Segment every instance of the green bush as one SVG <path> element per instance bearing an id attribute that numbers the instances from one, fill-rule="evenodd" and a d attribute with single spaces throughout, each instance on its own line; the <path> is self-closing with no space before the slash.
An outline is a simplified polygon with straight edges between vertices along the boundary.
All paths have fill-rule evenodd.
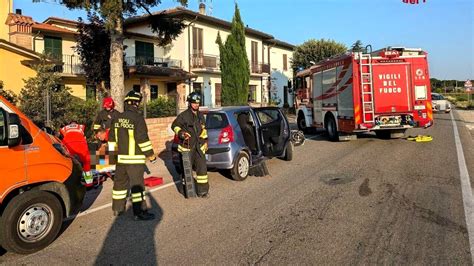
<path id="1" fill-rule="evenodd" d="M 86 127 L 86 137 L 90 140 L 93 136 L 93 123 L 95 118 L 97 114 L 100 110 L 99 107 L 99 103 L 95 100 L 87 100 L 85 101 L 78 98 L 74 98 L 70 105 L 71 109 L 67 111 L 67 116 L 70 120 L 64 122 L 68 123 L 71 121 L 75 121 L 80 124 L 84 124 Z"/>
<path id="2" fill-rule="evenodd" d="M 176 116 L 176 103 L 174 99 L 161 96 L 147 103 L 147 118 L 156 118 L 161 117 Z"/>

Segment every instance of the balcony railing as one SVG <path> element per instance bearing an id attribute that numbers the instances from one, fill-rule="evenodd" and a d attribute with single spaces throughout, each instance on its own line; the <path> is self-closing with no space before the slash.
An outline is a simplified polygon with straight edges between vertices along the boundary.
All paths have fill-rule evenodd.
<path id="1" fill-rule="evenodd" d="M 85 73 L 79 56 L 77 55 L 59 55 L 55 56 L 48 56 L 54 60 L 56 60 L 56 64 L 53 71 L 58 72 L 63 74 L 67 74 L 76 75 L 83 74 Z"/>
<path id="2" fill-rule="evenodd" d="M 181 60 L 162 58 L 156 57 L 134 56 L 132 57 L 125 57 L 125 61 L 128 67 L 129 66 L 143 66 L 141 65 L 154 66 L 166 67 L 177 68 L 182 68 L 182 62 Z"/>
<path id="3" fill-rule="evenodd" d="M 192 54 L 191 57 L 191 64 L 192 68 L 196 69 L 198 68 L 202 69 L 206 69 L 219 70 L 220 68 L 220 61 L 219 57 L 215 55 L 201 54 Z"/>
<path id="4" fill-rule="evenodd" d="M 270 73 L 270 66 L 269 64 L 259 63 L 251 63 L 251 73 L 261 74 L 264 73 Z"/>

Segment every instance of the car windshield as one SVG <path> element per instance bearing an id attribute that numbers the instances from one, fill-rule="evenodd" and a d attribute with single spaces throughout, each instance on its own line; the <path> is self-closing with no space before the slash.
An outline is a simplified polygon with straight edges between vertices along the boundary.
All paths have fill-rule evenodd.
<path id="1" fill-rule="evenodd" d="M 442 95 L 436 94 L 432 94 L 432 100 L 444 100 L 444 97 Z"/>
<path id="2" fill-rule="evenodd" d="M 226 127 L 229 124 L 226 116 L 224 113 L 210 112 L 205 115 L 206 121 L 206 128 L 209 129 L 218 129 Z"/>

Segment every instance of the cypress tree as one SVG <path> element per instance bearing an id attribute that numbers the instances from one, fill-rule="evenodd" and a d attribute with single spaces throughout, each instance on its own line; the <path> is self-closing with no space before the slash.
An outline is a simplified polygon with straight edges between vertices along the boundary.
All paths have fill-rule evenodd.
<path id="1" fill-rule="evenodd" d="M 245 30 L 237 4 L 236 3 L 234 16 L 232 22 L 231 33 L 227 38 L 225 44 L 222 43 L 222 40 L 219 33 L 216 42 L 219 46 L 220 56 L 220 62 L 222 85 L 222 106 L 239 105 L 247 105 L 248 101 L 248 87 L 250 76 L 249 62 L 246 51 L 245 42 Z"/>

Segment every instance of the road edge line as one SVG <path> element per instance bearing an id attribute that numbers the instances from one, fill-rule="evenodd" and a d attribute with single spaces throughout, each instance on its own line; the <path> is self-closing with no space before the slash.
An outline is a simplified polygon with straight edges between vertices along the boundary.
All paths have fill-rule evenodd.
<path id="1" fill-rule="evenodd" d="M 90 214 L 91 214 L 104 209 L 112 206 L 112 202 L 106 204 L 93 208 L 94 209 L 89 209 L 72 216 L 69 217 L 65 219 L 65 221 L 69 221 L 74 219 L 80 217 Z M 173 185 L 176 185 L 182 182 L 183 181 L 175 181 L 149 190 L 146 192 L 150 193 L 163 189 L 167 188 Z"/>
<path id="2" fill-rule="evenodd" d="M 463 150 L 456 122 L 454 118 L 453 112 L 450 112 L 451 119 L 453 124 L 454 137 L 456 146 L 461 185 L 463 202 L 467 229 L 470 247 L 471 260 L 474 264 L 474 214 L 474 204 L 471 184 L 469 175 L 466 164 Z"/>

